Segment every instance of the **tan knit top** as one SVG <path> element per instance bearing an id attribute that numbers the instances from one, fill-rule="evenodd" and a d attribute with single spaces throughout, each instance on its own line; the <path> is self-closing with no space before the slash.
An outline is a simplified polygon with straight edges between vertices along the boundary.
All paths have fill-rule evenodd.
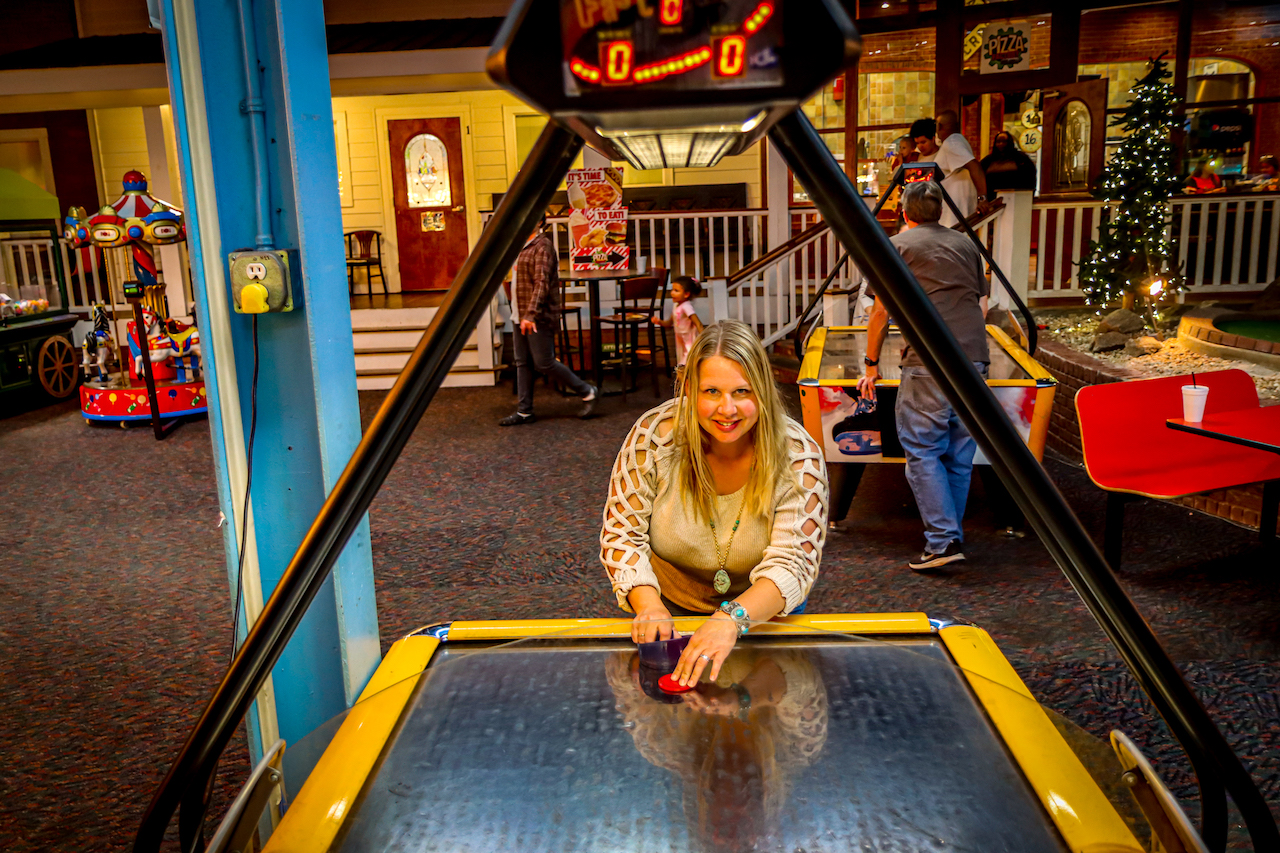
<path id="1" fill-rule="evenodd" d="M 722 601 L 740 594 L 759 578 L 769 578 L 786 600 L 784 614 L 805 602 L 817 575 L 826 528 L 828 485 L 822 450 L 796 421 L 786 419 L 794 478 L 777 484 L 773 508 L 765 517 L 744 511 L 724 568 L 732 581 L 728 592 L 716 593 L 711 583 L 719 567 L 711 525 L 697 518 L 691 502 L 682 501 L 673 474 L 675 400 L 668 401 L 644 414 L 635 424 L 615 459 L 601 533 L 601 558 L 620 606 L 630 611 L 626 596 L 634 586 L 650 585 L 677 606 L 696 612 L 713 612 Z M 716 498 L 716 527 L 723 550 L 742 503 L 744 489 Z"/>

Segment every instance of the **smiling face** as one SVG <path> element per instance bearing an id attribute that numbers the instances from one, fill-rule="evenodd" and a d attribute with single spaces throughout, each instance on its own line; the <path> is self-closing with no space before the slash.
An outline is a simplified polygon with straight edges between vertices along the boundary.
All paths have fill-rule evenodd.
<path id="1" fill-rule="evenodd" d="M 698 422 L 703 431 L 715 442 L 729 446 L 749 439 L 759 417 L 757 397 L 741 366 L 724 356 L 710 356 L 699 364 L 698 402 Z"/>

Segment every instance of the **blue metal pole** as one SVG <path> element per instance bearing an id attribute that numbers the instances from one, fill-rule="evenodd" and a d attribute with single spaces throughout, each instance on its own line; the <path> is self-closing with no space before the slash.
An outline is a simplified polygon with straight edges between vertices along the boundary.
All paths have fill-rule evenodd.
<path id="1" fill-rule="evenodd" d="M 226 553 L 232 584 L 236 583 L 236 543 L 247 539 L 246 590 L 260 586 L 263 599 L 270 594 L 359 440 L 360 433 L 322 4 L 319 0 L 160 1 L 173 112 L 187 198 L 193 274 L 204 347 L 220 504 L 233 530 Z M 292 744 L 353 702 L 380 658 L 367 519 L 360 526 L 272 673 L 276 720 L 261 722 Z M 249 318 L 232 312 L 226 254 L 267 241 L 293 252 L 294 312 L 259 317 L 260 380 L 249 529 L 239 532 L 236 483 L 243 489 L 253 363 Z M 250 86 L 260 66 L 262 91 Z M 253 145 L 257 123 L 261 123 L 260 146 Z"/>

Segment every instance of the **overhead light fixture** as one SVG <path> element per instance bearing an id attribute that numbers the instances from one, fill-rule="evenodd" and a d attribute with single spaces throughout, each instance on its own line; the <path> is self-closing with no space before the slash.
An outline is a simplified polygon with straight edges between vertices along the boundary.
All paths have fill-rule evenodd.
<path id="1" fill-rule="evenodd" d="M 739 125 L 727 124 L 685 128 L 663 128 L 614 130 L 598 127 L 596 131 L 602 139 L 607 140 L 634 167 L 639 169 L 692 168 L 713 166 L 728 153 L 745 146 L 746 136 L 762 122 L 767 114 L 763 109 Z"/>

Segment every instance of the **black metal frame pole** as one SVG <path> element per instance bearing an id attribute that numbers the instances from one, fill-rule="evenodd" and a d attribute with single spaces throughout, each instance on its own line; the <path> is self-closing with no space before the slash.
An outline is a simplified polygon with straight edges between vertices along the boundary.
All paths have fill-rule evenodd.
<path id="1" fill-rule="evenodd" d="M 310 528 L 145 813 L 133 846 L 134 851 L 158 851 L 170 820 L 180 801 L 191 802 L 187 792 L 203 801 L 203 792 L 220 756 L 322 584 L 357 526 L 492 298 L 527 237 L 534 230 L 551 197 L 583 144 L 579 136 L 552 121 L 547 125 L 462 269 Z M 183 816 L 181 823 L 199 824 L 198 816 Z"/>
<path id="2" fill-rule="evenodd" d="M 875 284 L 906 336 L 991 461 L 1042 540 L 1187 753 L 1201 785 L 1203 835 L 1210 849 L 1220 851 L 1226 846 L 1226 785 L 1245 820 L 1257 850 L 1280 850 L 1280 831 L 1257 787 L 1107 565 L 1091 538 L 1019 435 L 891 243 L 873 220 L 807 118 L 797 110 L 780 121 L 768 134 L 837 235 Z"/>

